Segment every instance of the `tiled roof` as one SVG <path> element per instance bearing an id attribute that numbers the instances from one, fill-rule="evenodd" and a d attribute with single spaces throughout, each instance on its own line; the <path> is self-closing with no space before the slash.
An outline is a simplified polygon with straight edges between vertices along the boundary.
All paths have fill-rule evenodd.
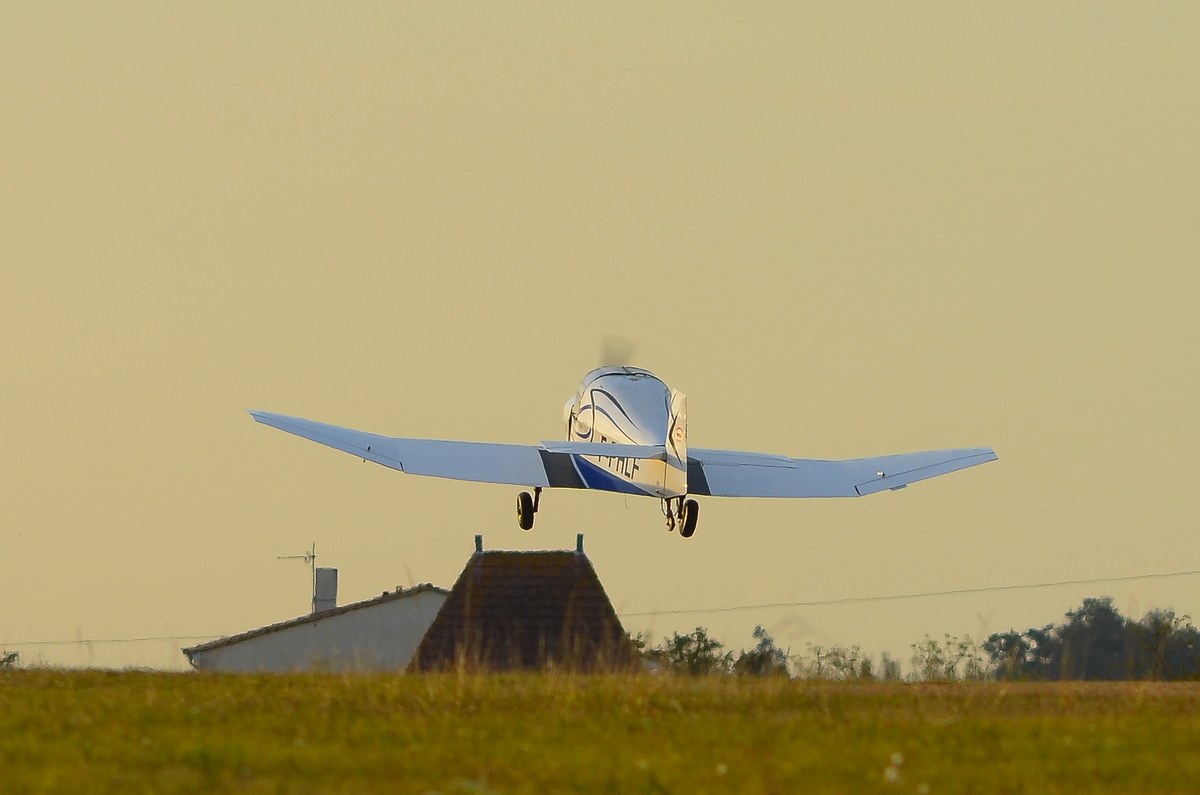
<path id="1" fill-rule="evenodd" d="M 633 658 L 633 649 L 588 558 L 582 552 L 566 551 L 517 552 L 491 551 L 473 554 L 419 647 L 409 670 L 419 671 L 441 670 L 460 666 L 492 670 L 562 668 L 594 670 L 629 666 Z"/>
<path id="2" fill-rule="evenodd" d="M 297 618 L 211 641 L 191 647 L 182 649 L 184 654 L 190 656 L 195 653 L 207 651 L 293 627 L 341 615 L 345 613 L 428 592 L 448 594 L 446 589 L 424 583 L 405 590 L 398 588 L 394 591 L 385 592 L 378 597 L 302 616 Z"/>

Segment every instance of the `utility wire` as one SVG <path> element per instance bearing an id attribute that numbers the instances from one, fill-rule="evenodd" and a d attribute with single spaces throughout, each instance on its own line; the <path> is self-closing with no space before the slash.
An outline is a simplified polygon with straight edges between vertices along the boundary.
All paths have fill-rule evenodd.
<path id="1" fill-rule="evenodd" d="M 708 608 L 658 610 L 620 613 L 621 618 L 689 614 L 704 614 L 787 607 L 808 607 L 870 602 L 892 601 L 977 593 L 1046 588 L 1073 585 L 1166 578 L 1200 574 L 1200 570 L 1186 570 L 1174 572 L 1080 579 L 1033 583 L 979 587 L 885 595 L 863 596 L 789 602 L 783 602 Z"/>
<path id="2" fill-rule="evenodd" d="M 625 618 L 654 616 L 721 613 L 789 607 L 814 607 L 858 603 L 892 601 L 991 592 L 1038 589 L 1074 585 L 1170 578 L 1200 574 L 1200 569 L 1171 572 L 1079 579 L 1032 583 L 1016 584 L 894 594 L 849 597 L 704 608 L 691 608 L 629 612 L 622 612 L 617 615 Z M 0 642 L 0 647 L 10 647 L 81 644 L 108 644 L 189 640 L 207 640 L 226 636 L 220 635 L 181 635 L 128 638 L 112 638 Z"/>
<path id="3" fill-rule="evenodd" d="M 22 641 L 10 642 L 0 642 L 0 647 L 39 646 L 48 645 L 91 644 L 113 644 L 164 641 L 197 640 L 213 639 L 224 636 L 218 635 L 184 635 L 180 636 L 159 636 L 128 638 L 112 638 L 57 640 Z"/>

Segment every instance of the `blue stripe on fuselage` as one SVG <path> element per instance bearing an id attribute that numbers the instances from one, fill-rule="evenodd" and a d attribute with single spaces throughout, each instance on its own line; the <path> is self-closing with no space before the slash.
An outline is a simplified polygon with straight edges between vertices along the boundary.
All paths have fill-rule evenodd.
<path id="1" fill-rule="evenodd" d="M 572 455 L 576 469 L 586 486 L 590 489 L 601 490 L 645 496 L 653 495 L 654 493 L 621 478 L 578 455 Z"/>
<path id="2" fill-rule="evenodd" d="M 590 405 L 581 407 L 580 413 L 594 408 L 595 412 L 597 412 L 608 418 L 613 425 L 625 435 L 627 439 L 633 440 L 635 437 L 622 428 L 617 420 L 602 407 Z M 589 428 L 587 434 L 581 434 L 576 431 L 576 433 L 582 441 L 591 437 L 594 428 Z"/>
<path id="3" fill-rule="evenodd" d="M 632 424 L 635 429 L 641 430 L 640 426 L 629 414 L 619 401 L 614 394 L 604 389 L 593 387 L 592 390 L 593 395 L 598 393 L 607 397 L 626 419 Z M 618 427 L 619 423 L 610 415 L 604 412 Z M 604 411 L 598 406 L 596 406 L 597 410 Z M 595 400 L 593 396 L 593 404 Z"/>

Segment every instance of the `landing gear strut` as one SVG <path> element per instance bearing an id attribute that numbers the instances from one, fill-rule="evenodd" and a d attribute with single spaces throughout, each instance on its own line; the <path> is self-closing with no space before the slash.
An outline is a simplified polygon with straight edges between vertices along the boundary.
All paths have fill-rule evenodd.
<path id="1" fill-rule="evenodd" d="M 527 531 L 533 528 L 535 516 L 538 510 L 540 500 L 541 488 L 536 486 L 532 496 L 527 492 L 521 492 L 517 497 L 517 521 L 520 528 Z"/>
<path id="2" fill-rule="evenodd" d="M 690 538 L 694 534 L 698 518 L 699 506 L 696 500 L 687 498 L 683 496 L 672 498 L 665 498 L 662 502 L 662 508 L 665 515 L 668 531 L 673 531 L 678 524 L 681 537 Z"/>

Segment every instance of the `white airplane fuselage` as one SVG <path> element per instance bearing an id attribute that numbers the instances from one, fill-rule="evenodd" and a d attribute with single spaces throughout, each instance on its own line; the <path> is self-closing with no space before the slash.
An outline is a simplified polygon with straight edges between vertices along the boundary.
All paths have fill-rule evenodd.
<path id="1" fill-rule="evenodd" d="M 619 455 L 572 455 L 574 468 L 588 488 L 663 498 L 681 497 L 687 494 L 686 398 L 647 370 L 631 367 L 608 366 L 593 370 L 585 376 L 577 392 L 565 403 L 564 414 L 568 441 L 661 447 L 664 453 L 659 458 L 638 458 Z"/>

